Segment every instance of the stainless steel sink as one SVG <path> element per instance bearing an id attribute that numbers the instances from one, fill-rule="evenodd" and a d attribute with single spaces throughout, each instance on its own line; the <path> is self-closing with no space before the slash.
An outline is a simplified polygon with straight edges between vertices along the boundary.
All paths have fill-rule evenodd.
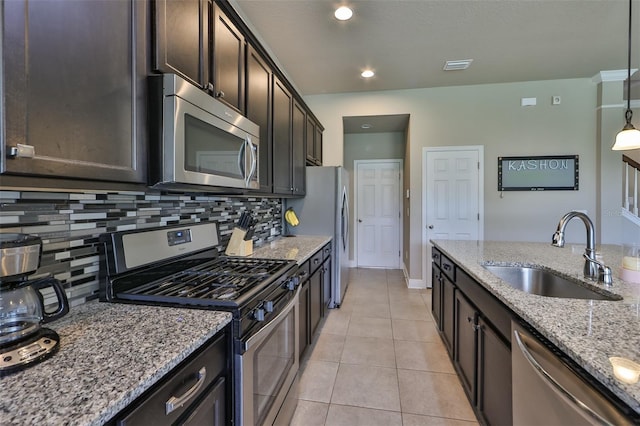
<path id="1" fill-rule="evenodd" d="M 610 300 L 622 300 L 621 296 L 604 291 L 598 292 L 590 289 L 579 283 L 563 277 L 549 270 L 535 267 L 503 265 L 483 265 L 483 267 L 507 283 L 514 288 L 532 294 L 550 297 L 581 299 Z"/>

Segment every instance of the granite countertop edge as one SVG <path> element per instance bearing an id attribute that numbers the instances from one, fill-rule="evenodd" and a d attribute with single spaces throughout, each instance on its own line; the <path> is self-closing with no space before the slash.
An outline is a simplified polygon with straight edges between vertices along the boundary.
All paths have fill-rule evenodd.
<path id="1" fill-rule="evenodd" d="M 615 378 L 609 360 L 610 356 L 621 356 L 640 363 L 640 317 L 634 307 L 640 307 L 640 284 L 625 282 L 618 278 L 617 265 L 621 264 L 621 250 L 620 246 L 604 245 L 597 249 L 603 254 L 604 262 L 612 267 L 614 273 L 613 286 L 605 289 L 600 285 L 588 282 L 582 277 L 584 247 L 579 245 L 559 249 L 544 243 L 446 240 L 431 240 L 432 244 L 457 263 L 461 268 L 514 312 L 562 350 L 602 384 L 638 413 L 640 413 L 640 383 L 625 384 Z M 546 267 L 581 282 L 599 292 L 607 291 L 622 296 L 623 301 L 590 300 L 554 298 L 532 295 L 513 288 L 481 266 L 492 263 L 503 263 Z"/>

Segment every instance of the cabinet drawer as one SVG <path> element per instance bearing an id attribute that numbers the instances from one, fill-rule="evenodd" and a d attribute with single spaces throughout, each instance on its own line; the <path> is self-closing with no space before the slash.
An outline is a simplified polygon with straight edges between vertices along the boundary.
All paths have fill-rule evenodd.
<path id="1" fill-rule="evenodd" d="M 159 425 L 172 424 L 189 409 L 192 404 L 199 399 L 220 374 L 226 370 L 227 364 L 227 333 L 223 332 L 203 351 L 182 365 L 171 371 L 156 389 L 138 402 L 134 402 L 132 410 L 116 421 L 116 425 L 126 425 L 149 424 Z"/>
<path id="2" fill-rule="evenodd" d="M 327 245 L 326 244 L 322 250 L 323 254 L 323 260 L 326 260 L 330 255 L 331 257 L 332 249 L 332 245 L 333 244 L 329 243 Z"/>
<path id="3" fill-rule="evenodd" d="M 310 271 L 311 275 L 317 268 L 321 266 L 323 259 L 323 250 L 320 250 L 314 254 L 309 261 L 310 263 Z"/>
<path id="4" fill-rule="evenodd" d="M 483 317 L 494 326 L 499 335 L 507 342 L 511 343 L 511 317 L 510 310 L 499 301 L 490 293 L 463 271 L 459 269 L 457 271 L 457 279 L 456 284 L 458 287 L 478 309 Z"/>
<path id="5" fill-rule="evenodd" d="M 455 274 L 456 270 L 454 262 L 453 262 L 444 255 L 441 255 L 440 264 L 441 268 L 443 272 L 451 281 L 456 282 L 456 279 Z"/>
<path id="6" fill-rule="evenodd" d="M 442 256 L 439 250 L 436 248 L 432 246 L 432 252 L 431 256 L 433 265 L 435 265 L 439 267 L 441 267 L 441 258 Z"/>

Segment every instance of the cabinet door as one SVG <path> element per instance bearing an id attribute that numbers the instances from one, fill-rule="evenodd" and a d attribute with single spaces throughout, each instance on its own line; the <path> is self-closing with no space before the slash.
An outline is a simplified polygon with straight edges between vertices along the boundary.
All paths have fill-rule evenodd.
<path id="1" fill-rule="evenodd" d="M 199 87 L 205 88 L 209 80 L 209 22 L 210 8 L 208 0 L 155 0 L 154 5 L 154 21 L 155 25 L 154 38 L 154 53 L 153 64 L 155 71 L 178 74 Z"/>
<path id="2" fill-rule="evenodd" d="M 246 116 L 260 127 L 259 166 L 259 172 L 260 190 L 263 192 L 272 192 L 272 141 L 270 135 L 271 92 L 271 84 L 272 72 L 270 68 L 263 59 L 253 47 L 248 46 L 247 51 L 246 70 Z"/>
<path id="3" fill-rule="evenodd" d="M 322 166 L 323 158 L 323 133 L 322 129 L 320 125 L 316 123 L 315 129 L 314 148 L 314 157 L 318 166 Z"/>
<path id="4" fill-rule="evenodd" d="M 455 286 L 443 273 L 442 278 L 442 303 L 441 307 L 442 319 L 442 334 L 443 340 L 451 358 L 453 359 L 454 325 L 454 294 Z"/>
<path id="5" fill-rule="evenodd" d="M 291 194 L 293 190 L 291 170 L 291 137 L 293 97 L 287 88 L 274 75 L 273 82 L 272 135 L 274 155 L 273 156 L 273 187 L 274 193 L 283 194 Z"/>
<path id="6" fill-rule="evenodd" d="M 298 195 L 305 195 L 306 160 L 305 156 L 306 140 L 306 112 L 298 102 L 294 101 L 293 107 L 292 128 L 292 163 L 293 185 L 293 194 Z"/>
<path id="7" fill-rule="evenodd" d="M 244 80 L 245 40 L 242 34 L 233 23 L 220 9 L 217 4 L 214 4 L 213 36 L 212 73 L 212 83 L 214 96 L 239 112 L 244 113 Z"/>
<path id="8" fill-rule="evenodd" d="M 185 426 L 198 426 L 202 425 L 223 426 L 229 424 L 226 414 L 226 382 L 225 377 L 220 377 L 207 393 L 206 397 L 200 401 L 188 416 L 184 422 L 178 423 Z"/>
<path id="9" fill-rule="evenodd" d="M 474 307 L 470 304 L 460 291 L 455 291 L 455 352 L 454 364 L 458 370 L 462 385 L 470 401 L 475 405 L 476 398 L 475 394 L 476 388 L 477 332 L 476 333 L 477 326 L 478 314 Z"/>
<path id="10" fill-rule="evenodd" d="M 310 328 L 310 338 L 312 340 L 321 318 L 322 306 L 322 278 L 321 274 L 322 268 L 319 268 L 311 275 L 309 280 L 310 302 L 309 308 Z"/>
<path id="11" fill-rule="evenodd" d="M 0 131 L 2 140 L 0 158 L 1 171 L 13 174 L 145 183 L 146 179 L 146 94 L 144 90 L 148 64 L 145 53 L 148 11 L 146 2 L 128 2 L 103 0 L 88 2 L 64 1 L 16 1 L 2 2 L 3 68 L 1 90 L 5 120 Z M 32 146 L 35 152 L 32 158 L 12 157 L 11 148 L 19 144 Z"/>
<path id="12" fill-rule="evenodd" d="M 511 351 L 509 347 L 499 336 L 489 324 L 480 317 L 479 324 L 479 365 L 477 409 L 484 418 L 486 423 L 490 425 L 501 425 L 512 424 L 512 384 Z"/>
<path id="13" fill-rule="evenodd" d="M 309 280 L 306 280 L 301 286 L 299 297 L 299 357 L 301 360 L 309 343 L 309 328 L 310 324 L 309 319 Z"/>
<path id="14" fill-rule="evenodd" d="M 322 308 L 321 315 L 323 318 L 326 314 L 331 297 L 332 267 L 332 262 L 331 257 L 324 262 L 322 269 Z"/>
<path id="15" fill-rule="evenodd" d="M 315 149 L 314 151 L 315 132 L 316 126 L 315 128 L 315 123 L 312 117 L 308 115 L 307 119 L 306 130 L 306 160 L 308 165 L 316 165 L 316 158 L 314 157 Z"/>
<path id="16" fill-rule="evenodd" d="M 437 328 L 442 331 L 442 317 L 441 313 L 442 305 L 442 274 L 440 270 L 437 266 L 433 265 L 432 268 L 432 297 L 431 301 L 432 307 L 432 315 Z"/>

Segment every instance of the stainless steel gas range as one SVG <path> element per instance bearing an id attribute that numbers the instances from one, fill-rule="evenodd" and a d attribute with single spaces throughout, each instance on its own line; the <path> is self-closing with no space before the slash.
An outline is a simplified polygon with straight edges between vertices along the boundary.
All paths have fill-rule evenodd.
<path id="1" fill-rule="evenodd" d="M 296 267 L 295 261 L 221 256 L 216 250 L 219 240 L 217 225 L 213 222 L 110 233 L 101 236 L 104 264 L 100 286 L 100 301 L 143 304 L 230 311 L 232 315 L 234 350 L 233 368 L 234 376 L 233 414 L 235 425 L 257 425 L 279 423 L 291 415 L 297 396 L 298 346 L 298 278 L 292 274 Z"/>

